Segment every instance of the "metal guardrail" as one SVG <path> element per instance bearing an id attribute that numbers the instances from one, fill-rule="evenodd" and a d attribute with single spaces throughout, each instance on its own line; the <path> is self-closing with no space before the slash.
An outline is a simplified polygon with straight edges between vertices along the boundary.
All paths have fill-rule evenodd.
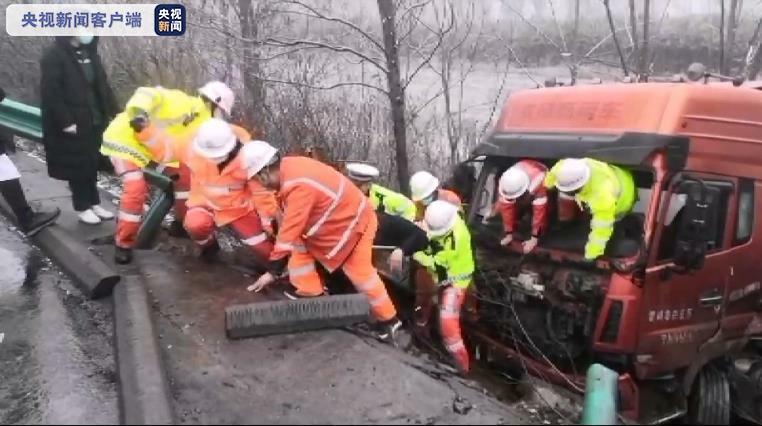
<path id="1" fill-rule="evenodd" d="M 618 373 L 600 364 L 592 364 L 588 370 L 586 383 L 584 405 L 581 425 L 613 425 L 617 423 L 618 375 Z"/>
<path id="2" fill-rule="evenodd" d="M 41 141 L 43 135 L 41 113 L 40 108 L 32 106 L 7 98 L 0 102 L 0 128 L 5 129 L 10 133 L 26 138 L 37 141 Z"/>

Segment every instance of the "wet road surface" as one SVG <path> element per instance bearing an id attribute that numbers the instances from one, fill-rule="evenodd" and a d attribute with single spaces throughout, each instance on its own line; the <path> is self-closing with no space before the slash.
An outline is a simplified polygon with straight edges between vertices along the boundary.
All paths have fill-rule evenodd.
<path id="1" fill-rule="evenodd" d="M 74 288 L 69 280 L 37 249 L 29 245 L 22 236 L 12 229 L 5 218 L 0 217 L 0 424 L 112 424 L 118 422 L 118 413 L 115 366 L 113 355 L 111 310 L 110 299 L 103 302 L 89 302 Z"/>

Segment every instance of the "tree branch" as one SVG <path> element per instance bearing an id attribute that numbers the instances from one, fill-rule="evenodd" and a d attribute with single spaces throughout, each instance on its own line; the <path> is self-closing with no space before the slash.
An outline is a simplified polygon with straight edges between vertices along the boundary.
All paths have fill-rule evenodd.
<path id="1" fill-rule="evenodd" d="M 312 40 L 282 40 L 269 37 L 260 42 L 261 44 L 276 47 L 285 47 L 308 46 L 330 50 L 339 53 L 348 53 L 360 58 L 374 65 L 381 71 L 388 74 L 388 69 L 377 59 L 371 57 L 350 47 L 340 46 L 335 46 L 324 42 Z M 256 42 L 251 40 L 244 40 L 250 42 Z"/>
<path id="2" fill-rule="evenodd" d="M 200 28 L 208 29 L 220 32 L 220 33 L 229 37 L 245 43 L 251 43 L 281 48 L 286 47 L 319 48 L 330 50 L 339 53 L 349 53 L 372 64 L 384 73 L 388 73 L 387 69 L 377 58 L 373 58 L 353 48 L 342 46 L 335 46 L 324 42 L 311 40 L 282 40 L 271 37 L 268 37 L 260 40 L 243 37 L 221 28 L 196 22 L 189 23 Z"/>
<path id="3" fill-rule="evenodd" d="M 616 30 L 610 6 L 609 0 L 603 0 L 606 11 L 608 22 L 613 39 L 620 61 L 624 76 L 628 76 L 629 74 L 625 58 L 622 52 L 618 39 L 616 35 Z"/>
<path id="4" fill-rule="evenodd" d="M 346 82 L 338 83 L 328 86 L 319 86 L 306 83 L 260 77 L 256 77 L 264 82 L 289 85 L 304 88 L 316 90 L 331 90 L 343 87 L 360 86 L 372 89 L 380 92 L 388 96 L 388 90 L 370 84 L 359 82 Z"/>
<path id="5" fill-rule="evenodd" d="M 344 19 L 333 16 L 329 16 L 302 2 L 297 0 L 279 0 L 280 3 L 290 4 L 302 7 L 310 11 L 313 15 L 306 14 L 302 13 L 301 15 L 309 16 L 315 18 L 327 21 L 338 23 L 350 28 L 372 43 L 378 49 L 383 52 L 384 50 L 383 45 L 367 32 L 355 24 Z M 285 13 L 297 13 L 299 12 L 287 11 L 286 9 Z"/>
<path id="6" fill-rule="evenodd" d="M 552 16 L 557 28 L 562 41 L 564 52 L 569 52 L 567 43 L 565 37 L 565 35 L 560 25 L 560 23 L 556 15 L 556 11 L 554 5 L 553 0 L 548 0 L 549 5 L 551 9 Z"/>
<path id="7" fill-rule="evenodd" d="M 403 84 L 403 90 L 406 90 L 408 86 L 423 67 L 430 63 L 433 57 L 442 45 L 447 34 L 453 29 L 455 22 L 454 12 L 450 9 L 449 18 L 449 23 L 447 28 L 443 30 L 441 28 L 437 31 L 432 30 L 438 37 L 436 45 L 431 50 L 429 53 L 410 75 L 408 76 Z M 423 22 L 419 20 L 419 22 Z"/>
<path id="8" fill-rule="evenodd" d="M 514 50 L 511 45 L 506 43 L 507 44 L 505 44 L 512 56 L 526 76 L 537 85 L 539 86 L 540 84 L 529 72 Z"/>
<path id="9" fill-rule="evenodd" d="M 537 34 L 541 35 L 544 38 L 552 45 L 560 51 L 564 51 L 557 43 L 538 27 L 531 22 L 510 4 L 510 2 L 503 2 L 502 4 L 507 7 L 508 7 L 510 11 L 519 17 L 524 22 L 535 30 Z"/>

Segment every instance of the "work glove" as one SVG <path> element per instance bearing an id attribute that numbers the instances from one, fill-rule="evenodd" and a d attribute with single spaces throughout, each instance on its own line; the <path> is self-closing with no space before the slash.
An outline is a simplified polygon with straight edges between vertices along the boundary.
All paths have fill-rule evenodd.
<path id="1" fill-rule="evenodd" d="M 149 125 L 150 121 L 146 113 L 142 112 L 129 121 L 130 128 L 131 127 L 135 133 L 139 133 L 145 129 Z"/>
<path id="2" fill-rule="evenodd" d="M 64 128 L 63 131 L 65 133 L 71 134 L 72 135 L 76 135 L 77 133 L 77 125 L 75 124 L 73 124 L 69 126 Z"/>
<path id="3" fill-rule="evenodd" d="M 509 233 L 504 236 L 504 237 L 500 242 L 501 246 L 508 246 L 513 240 L 513 235 L 510 233 Z"/>
<path id="4" fill-rule="evenodd" d="M 536 237 L 532 236 L 531 238 L 527 240 L 522 244 L 523 252 L 525 254 L 529 253 L 535 249 L 538 243 L 538 239 Z"/>
<path id="5" fill-rule="evenodd" d="M 259 277 L 255 282 L 255 283 L 247 287 L 247 291 L 252 292 L 259 292 L 269 285 L 275 281 L 275 277 L 272 273 L 268 272 Z"/>
<path id="6" fill-rule="evenodd" d="M 404 258 L 404 253 L 400 248 L 396 248 L 391 254 L 389 258 L 389 262 L 391 270 L 393 273 L 397 274 L 401 272 Z"/>

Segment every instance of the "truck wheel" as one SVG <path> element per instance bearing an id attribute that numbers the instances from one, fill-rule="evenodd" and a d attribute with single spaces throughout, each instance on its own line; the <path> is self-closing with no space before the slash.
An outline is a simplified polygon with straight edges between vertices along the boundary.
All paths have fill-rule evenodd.
<path id="1" fill-rule="evenodd" d="M 729 425 L 731 416 L 730 389 L 729 382 L 726 374 L 715 366 L 707 365 L 701 372 L 696 379 L 691 395 L 689 396 L 688 417 L 689 424 L 700 425 Z"/>

